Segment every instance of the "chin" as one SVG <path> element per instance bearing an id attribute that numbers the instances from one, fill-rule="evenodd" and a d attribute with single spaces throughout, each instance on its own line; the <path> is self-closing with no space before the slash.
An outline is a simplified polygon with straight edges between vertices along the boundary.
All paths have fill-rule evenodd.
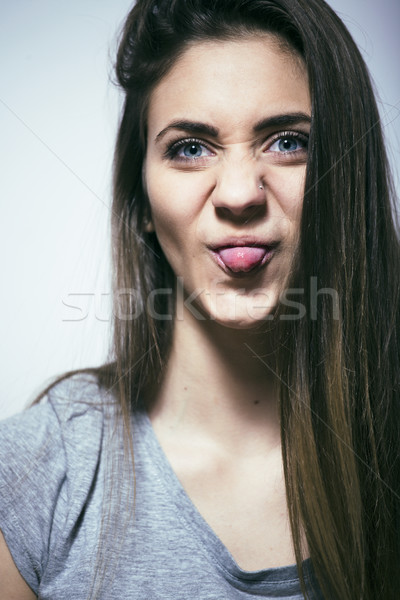
<path id="1" fill-rule="evenodd" d="M 236 320 L 229 320 L 221 318 L 213 318 L 212 320 L 221 326 L 226 328 L 240 331 L 253 330 L 257 329 L 263 326 L 267 323 L 271 323 L 273 320 L 273 315 L 269 315 L 261 320 L 252 320 L 248 319 Z"/>
<path id="2" fill-rule="evenodd" d="M 275 304 L 271 307 L 266 307 L 254 306 L 251 302 L 243 303 L 235 303 L 230 304 L 229 302 L 221 306 L 215 306 L 203 307 L 203 313 L 207 319 L 227 328 L 242 330 L 246 330 L 255 329 L 268 323 L 272 323 L 274 319 L 275 309 Z"/>

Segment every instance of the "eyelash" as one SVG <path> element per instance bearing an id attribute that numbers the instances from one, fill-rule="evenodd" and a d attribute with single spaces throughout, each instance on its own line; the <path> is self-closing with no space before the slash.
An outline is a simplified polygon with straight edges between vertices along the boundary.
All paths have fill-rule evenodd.
<path id="1" fill-rule="evenodd" d="M 168 146 L 164 154 L 164 157 L 171 160 L 176 159 L 181 160 L 185 162 L 192 160 L 200 160 L 194 157 L 191 159 L 189 158 L 185 159 L 181 157 L 177 157 L 179 150 L 187 146 L 194 145 L 196 144 L 205 148 L 210 152 L 213 152 L 206 143 L 202 140 L 195 138 L 188 138 L 182 139 L 178 138 L 178 140 L 172 141 Z"/>
<path id="2" fill-rule="evenodd" d="M 203 140 L 196 138 L 179 138 L 170 142 L 164 154 L 164 158 L 171 160 L 179 160 L 185 162 L 198 161 L 206 157 L 199 157 L 185 158 L 177 156 L 179 150 L 187 146 L 194 145 L 198 145 L 206 149 L 210 152 L 213 152 L 207 144 Z M 268 141 L 268 149 L 280 140 L 289 139 L 295 140 L 304 143 L 304 147 L 296 150 L 291 150 L 279 152 L 273 151 L 271 152 L 280 156 L 280 158 L 289 159 L 301 153 L 307 152 L 308 144 L 308 135 L 304 133 L 296 131 L 283 131 L 275 134 Z"/>
<path id="3" fill-rule="evenodd" d="M 282 140 L 289 139 L 304 143 L 303 147 L 296 150 L 289 150 L 284 152 L 276 153 L 281 155 L 281 157 L 285 157 L 289 159 L 295 155 L 302 153 L 307 152 L 308 146 L 308 142 L 309 136 L 304 133 L 296 131 L 284 131 L 273 135 L 272 139 L 269 141 L 268 148 L 270 149 L 277 141 Z"/>

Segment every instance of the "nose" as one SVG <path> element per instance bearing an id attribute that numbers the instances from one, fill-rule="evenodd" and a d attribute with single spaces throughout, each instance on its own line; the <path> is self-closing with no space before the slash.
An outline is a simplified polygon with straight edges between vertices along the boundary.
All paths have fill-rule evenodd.
<path id="1" fill-rule="evenodd" d="M 217 175 L 217 181 L 212 196 L 212 201 L 215 208 L 220 209 L 237 217 L 242 216 L 247 216 L 262 210 L 266 203 L 266 195 L 262 179 L 257 173 L 257 169 L 250 163 L 243 161 L 236 161 L 231 164 L 225 164 Z"/>

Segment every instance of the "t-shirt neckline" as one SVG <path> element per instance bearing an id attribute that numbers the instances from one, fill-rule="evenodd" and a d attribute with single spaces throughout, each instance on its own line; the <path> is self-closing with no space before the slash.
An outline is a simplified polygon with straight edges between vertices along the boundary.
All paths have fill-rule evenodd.
<path id="1" fill-rule="evenodd" d="M 236 588 L 251 593 L 259 593 L 264 595 L 269 592 L 275 592 L 275 597 L 279 598 L 292 597 L 297 594 L 301 594 L 301 590 L 296 565 L 289 565 L 281 567 L 275 567 L 254 571 L 243 570 L 237 563 L 229 551 L 199 511 L 188 495 L 172 467 L 158 439 L 148 414 L 143 411 L 135 415 L 138 426 L 146 440 L 151 458 L 157 469 L 159 480 L 176 511 L 178 517 L 186 529 L 190 530 L 192 534 L 198 541 L 203 551 L 214 566 L 216 566 L 227 581 Z M 306 579 L 312 577 L 311 561 L 307 558 L 303 564 Z"/>

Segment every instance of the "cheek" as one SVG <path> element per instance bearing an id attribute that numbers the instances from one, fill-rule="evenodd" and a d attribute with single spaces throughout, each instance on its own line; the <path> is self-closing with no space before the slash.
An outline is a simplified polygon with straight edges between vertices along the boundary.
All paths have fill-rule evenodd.
<path id="1" fill-rule="evenodd" d="M 204 200 L 207 196 L 207 189 L 206 178 L 199 173 L 194 175 L 165 169 L 161 165 L 157 170 L 149 168 L 147 172 L 146 187 L 153 223 L 161 243 L 161 237 L 175 237 L 195 235 L 196 227 L 204 205 Z"/>
<path id="2" fill-rule="evenodd" d="M 303 203 L 305 179 L 305 166 L 301 166 L 293 168 L 278 167 L 273 177 L 271 176 L 269 180 L 269 192 L 276 202 L 276 209 L 281 216 L 286 218 L 291 222 L 297 223 L 301 216 Z"/>
<path id="3" fill-rule="evenodd" d="M 151 213 L 151 218 L 155 233 L 158 239 L 160 245 L 169 263 L 174 270 L 177 266 L 177 262 L 182 256 L 188 252 L 188 242 L 193 236 L 189 235 L 191 217 L 188 205 L 166 190 L 153 186 L 148 188 L 148 195 Z"/>
<path id="4" fill-rule="evenodd" d="M 185 205 L 171 204 L 168 198 L 163 197 L 160 201 L 150 200 L 150 205 L 153 225 L 157 236 L 161 246 L 176 247 L 183 249 L 190 235 L 188 231 L 192 231 L 192 220 L 190 212 Z"/>

